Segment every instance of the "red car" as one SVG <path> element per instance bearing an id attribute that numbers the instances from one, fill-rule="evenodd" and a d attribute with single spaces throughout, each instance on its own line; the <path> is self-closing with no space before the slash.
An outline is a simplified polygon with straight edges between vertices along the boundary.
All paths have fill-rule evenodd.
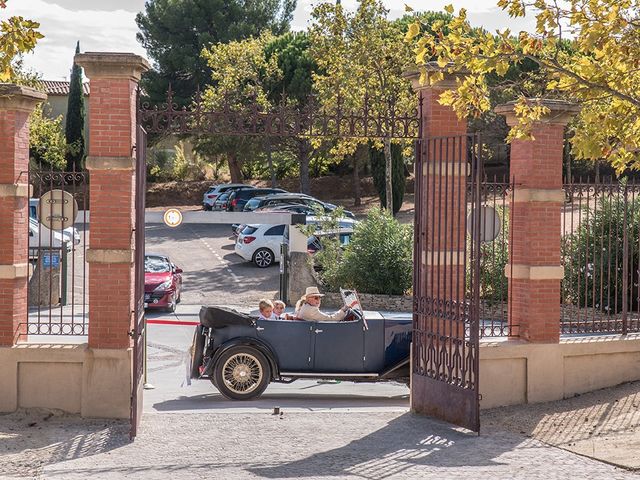
<path id="1" fill-rule="evenodd" d="M 182 279 L 182 274 L 183 270 L 177 267 L 171 262 L 167 256 L 156 254 L 147 254 L 145 257 L 145 308 L 161 308 L 173 312 L 181 299 Z"/>

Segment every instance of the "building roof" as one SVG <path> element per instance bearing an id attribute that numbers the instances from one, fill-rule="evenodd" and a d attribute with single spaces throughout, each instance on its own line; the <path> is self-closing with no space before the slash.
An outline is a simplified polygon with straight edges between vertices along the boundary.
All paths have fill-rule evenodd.
<path id="1" fill-rule="evenodd" d="M 64 96 L 69 94 L 69 87 L 70 83 L 67 81 L 62 81 L 42 80 L 41 82 L 44 87 L 46 93 L 51 96 Z M 85 96 L 88 96 L 90 93 L 89 83 L 83 83 L 83 92 Z"/>

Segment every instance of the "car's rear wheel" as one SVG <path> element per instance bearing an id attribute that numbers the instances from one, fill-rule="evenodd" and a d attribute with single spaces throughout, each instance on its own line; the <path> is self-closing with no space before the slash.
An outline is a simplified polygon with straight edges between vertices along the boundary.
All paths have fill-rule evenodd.
<path id="1" fill-rule="evenodd" d="M 212 381 L 223 396 L 235 400 L 248 400 L 260 396 L 269 384 L 271 377 L 271 370 L 268 360 L 259 350 L 250 346 L 237 346 L 231 348 L 222 354 L 216 364 Z"/>
<path id="2" fill-rule="evenodd" d="M 254 253 L 253 258 L 253 262 L 260 268 L 266 268 L 272 265 L 275 259 L 273 252 L 267 248 L 260 248 Z"/>

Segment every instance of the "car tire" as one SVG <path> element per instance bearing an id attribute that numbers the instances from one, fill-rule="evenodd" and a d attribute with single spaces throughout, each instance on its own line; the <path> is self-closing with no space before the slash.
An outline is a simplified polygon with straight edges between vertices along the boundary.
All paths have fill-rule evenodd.
<path id="1" fill-rule="evenodd" d="M 272 265 L 275 259 L 274 254 L 270 249 L 266 248 L 259 248 L 254 254 L 252 260 L 254 264 L 260 268 L 266 268 Z"/>
<path id="2" fill-rule="evenodd" d="M 212 206 L 205 204 L 203 206 L 203 210 L 206 211 L 210 211 L 212 210 Z"/>
<path id="3" fill-rule="evenodd" d="M 202 332 L 203 330 L 203 325 L 198 325 L 195 330 L 190 353 L 190 375 L 192 379 L 198 379 L 200 376 L 200 372 L 199 368 L 203 359 L 205 344 L 205 337 Z"/>
<path id="4" fill-rule="evenodd" d="M 224 397 L 234 400 L 248 400 L 259 397 L 267 387 L 271 379 L 271 370 L 270 365 L 265 355 L 255 348 L 247 345 L 233 346 L 225 351 L 216 362 L 212 378 L 212 382 Z"/>

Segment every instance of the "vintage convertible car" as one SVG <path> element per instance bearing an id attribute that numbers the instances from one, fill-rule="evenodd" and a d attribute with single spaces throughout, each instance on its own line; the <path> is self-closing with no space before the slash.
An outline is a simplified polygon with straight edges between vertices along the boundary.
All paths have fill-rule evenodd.
<path id="1" fill-rule="evenodd" d="M 192 346 L 190 374 L 192 379 L 209 379 L 225 397 L 238 400 L 252 399 L 261 395 L 270 382 L 290 383 L 301 378 L 332 379 L 371 382 L 391 379 L 408 382 L 409 370 L 409 353 L 412 326 L 410 318 L 389 319 L 377 314 L 365 319 L 361 310 L 350 309 L 344 322 L 314 322 L 291 320 L 260 320 L 256 317 L 223 307 L 201 307 L 199 324 L 196 329 Z"/>

